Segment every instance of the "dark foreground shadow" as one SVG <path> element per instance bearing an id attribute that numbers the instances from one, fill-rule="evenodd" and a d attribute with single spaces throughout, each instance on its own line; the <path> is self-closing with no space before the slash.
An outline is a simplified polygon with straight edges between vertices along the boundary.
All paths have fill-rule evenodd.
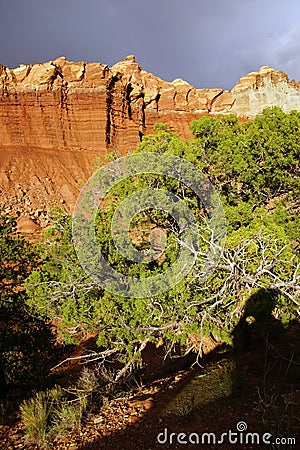
<path id="1" fill-rule="evenodd" d="M 20 416 L 19 407 L 22 401 L 32 396 L 32 393 L 40 390 L 44 390 L 51 385 L 51 368 L 60 361 L 65 349 L 56 344 L 56 337 L 50 324 L 31 316 L 25 311 L 21 311 L 19 315 L 16 314 L 11 317 L 5 317 L 2 310 L 0 316 L 2 320 L 0 324 L 1 330 L 0 354 L 0 424 L 11 425 L 18 422 Z"/>
<path id="2" fill-rule="evenodd" d="M 219 348 L 207 355 L 202 362 L 203 367 L 195 366 L 187 368 L 179 373 L 171 375 L 161 383 L 162 388 L 150 393 L 135 394 L 134 400 L 141 402 L 150 398 L 152 407 L 146 410 L 139 420 L 133 420 L 127 410 L 119 410 L 114 414 L 123 414 L 128 417 L 126 426 L 119 430 L 109 431 L 110 426 L 109 421 L 105 427 L 99 425 L 99 435 L 87 444 L 80 444 L 78 450 L 112 449 L 117 450 L 135 449 L 140 450 L 191 448 L 246 449 L 257 448 L 261 450 L 273 448 L 296 449 L 300 442 L 300 324 L 295 320 L 285 327 L 272 313 L 276 305 L 277 293 L 269 290 L 261 290 L 248 299 L 243 316 L 233 332 L 233 348 Z M 262 442 L 263 433 L 269 433 L 270 444 Z M 275 438 L 283 439 L 281 446 L 274 443 Z M 294 438 L 297 443 L 287 441 Z M 240 442 L 232 442 L 236 437 Z M 230 429 L 232 434 L 229 439 Z"/>

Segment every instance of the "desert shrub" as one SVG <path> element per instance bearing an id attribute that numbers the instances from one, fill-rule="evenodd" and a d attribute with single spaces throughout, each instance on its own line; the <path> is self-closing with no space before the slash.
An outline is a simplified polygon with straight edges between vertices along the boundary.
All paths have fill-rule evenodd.
<path id="1" fill-rule="evenodd" d="M 51 426 L 48 434 L 49 440 L 62 437 L 67 433 L 77 429 L 79 432 L 81 420 L 81 412 L 80 408 L 76 405 L 70 404 L 67 400 L 60 402 L 54 410 L 51 419 Z"/>
<path id="2" fill-rule="evenodd" d="M 54 405 L 54 400 L 58 393 L 47 389 L 45 392 L 40 392 L 36 393 L 35 397 L 28 400 L 24 401 L 20 407 L 21 417 L 24 428 L 25 428 L 26 436 L 30 442 L 35 443 L 41 446 L 47 446 L 47 437 L 50 426 L 50 419 Z"/>
<path id="3" fill-rule="evenodd" d="M 80 429 L 82 419 L 92 404 L 92 398 L 98 387 L 97 377 L 93 371 L 87 368 L 84 368 L 77 382 L 73 388 L 67 389 L 63 389 L 57 386 L 53 389 L 39 392 L 32 398 L 23 402 L 20 407 L 21 418 L 27 438 L 31 442 L 39 445 L 45 447 L 55 439 L 63 436 L 69 432 Z"/>
<path id="4" fill-rule="evenodd" d="M 80 412 L 81 418 L 87 411 L 91 406 L 93 402 L 93 396 L 97 393 L 99 385 L 97 377 L 94 371 L 91 370 L 86 367 L 84 367 L 78 380 L 76 384 L 72 389 L 68 391 L 74 398 L 73 403 L 75 402 Z"/>

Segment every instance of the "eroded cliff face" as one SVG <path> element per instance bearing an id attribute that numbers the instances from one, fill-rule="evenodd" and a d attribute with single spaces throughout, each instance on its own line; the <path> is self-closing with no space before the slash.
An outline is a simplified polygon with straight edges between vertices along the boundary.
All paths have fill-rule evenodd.
<path id="1" fill-rule="evenodd" d="M 242 77 L 231 92 L 235 100 L 232 110 L 232 112 L 240 116 L 252 117 L 262 112 L 265 107 L 272 106 L 278 106 L 286 112 L 293 110 L 300 110 L 300 84 L 294 80 L 289 81 L 288 77 L 284 72 L 275 70 L 264 65 L 258 72 L 254 72 Z"/>
<path id="2" fill-rule="evenodd" d="M 132 55 L 110 68 L 100 63 L 69 62 L 62 57 L 48 63 L 23 66 L 13 69 L 0 65 L 0 203 L 6 203 L 7 212 L 13 211 L 45 226 L 47 222 L 47 211 L 53 204 L 62 204 L 67 211 L 72 212 L 81 184 L 94 172 L 97 159 L 102 157 L 108 151 L 114 149 L 123 154 L 135 148 L 143 135 L 153 132 L 153 123 L 164 122 L 168 124 L 170 130 L 187 139 L 191 137 L 189 127 L 192 120 L 206 114 L 233 113 L 245 117 L 252 117 L 258 114 L 267 106 L 278 105 L 287 112 L 293 109 L 300 110 L 300 85 L 294 81 L 289 82 L 287 75 L 266 67 L 243 77 L 230 92 L 219 89 L 197 89 L 180 78 L 168 83 L 143 70 Z"/>

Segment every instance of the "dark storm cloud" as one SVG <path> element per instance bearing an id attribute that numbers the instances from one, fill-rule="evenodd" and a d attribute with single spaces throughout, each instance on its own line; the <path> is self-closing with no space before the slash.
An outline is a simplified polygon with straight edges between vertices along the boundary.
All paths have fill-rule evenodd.
<path id="1" fill-rule="evenodd" d="M 0 63 L 14 67 L 20 64 L 51 60 L 64 54 L 69 60 L 99 61 L 111 65 L 132 52 L 144 69 L 168 80 L 180 77 L 199 87 L 218 87 L 231 88 L 242 75 L 263 65 L 269 65 L 287 72 L 291 77 L 300 80 L 299 30 L 300 9 L 297 0 L 226 0 L 150 0 L 0 0 Z"/>

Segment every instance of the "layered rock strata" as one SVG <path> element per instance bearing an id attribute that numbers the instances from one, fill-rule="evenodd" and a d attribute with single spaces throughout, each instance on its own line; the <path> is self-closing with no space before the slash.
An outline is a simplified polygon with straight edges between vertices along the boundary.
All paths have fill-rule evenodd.
<path id="1" fill-rule="evenodd" d="M 192 120 L 206 114 L 225 114 L 234 113 L 242 117 L 252 117 L 258 114 L 267 106 L 278 105 L 287 112 L 293 109 L 300 110 L 300 84 L 289 80 L 286 74 L 268 67 L 264 67 L 243 77 L 230 92 L 219 89 L 199 89 L 180 79 L 167 82 L 143 70 L 132 55 L 110 68 L 106 65 L 98 63 L 68 62 L 64 57 L 42 64 L 22 65 L 14 70 L 0 65 L 0 204 L 5 202 L 7 212 L 12 211 L 26 215 L 43 226 L 47 223 L 47 210 L 53 204 L 61 204 L 71 213 L 81 185 L 93 172 L 98 160 L 108 151 L 115 150 L 123 154 L 135 148 L 142 136 L 153 131 L 153 123 L 166 122 L 170 129 L 186 139 L 191 137 L 189 127 Z"/>

